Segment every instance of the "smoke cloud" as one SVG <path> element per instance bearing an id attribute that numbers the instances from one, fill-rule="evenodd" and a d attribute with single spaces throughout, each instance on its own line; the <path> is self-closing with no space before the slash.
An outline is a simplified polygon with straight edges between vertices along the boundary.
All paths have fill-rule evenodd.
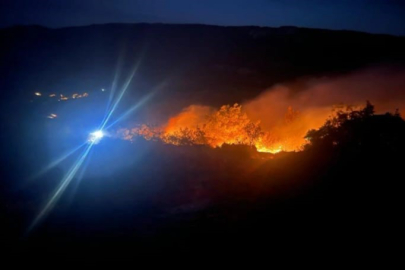
<path id="1" fill-rule="evenodd" d="M 392 68 L 374 68 L 351 73 L 347 75 L 331 78 L 323 78 L 302 80 L 298 82 L 275 86 L 266 91 L 256 98 L 245 103 L 244 107 L 249 116 L 261 120 L 263 126 L 270 128 L 276 126 L 289 106 L 300 111 L 303 115 L 307 115 L 311 118 L 318 114 L 330 113 L 332 107 L 340 104 L 357 106 L 362 105 L 368 100 L 376 107 L 377 113 L 392 112 L 398 109 L 402 112 L 405 112 L 405 70 Z"/>
<path id="2" fill-rule="evenodd" d="M 183 142 L 203 144 L 208 144 L 214 147 L 220 146 L 224 143 L 255 145 L 258 150 L 266 152 L 293 151 L 300 150 L 306 142 L 305 136 L 309 130 L 320 128 L 333 113 L 333 108 L 350 106 L 355 107 L 363 107 L 368 99 L 374 106 L 377 113 L 393 112 L 398 109 L 402 116 L 405 115 L 405 69 L 384 67 L 362 70 L 339 76 L 307 79 L 303 79 L 289 83 L 277 85 L 265 91 L 257 97 L 238 105 L 224 106 L 216 109 L 208 106 L 191 105 L 175 116 L 169 119 L 166 124 L 161 127 L 158 133 L 147 130 L 148 137 L 157 137 L 168 143 L 179 144 Z M 134 129 L 128 138 L 139 135 L 138 129 Z"/>
<path id="3" fill-rule="evenodd" d="M 355 72 L 342 76 L 330 78 L 326 77 L 322 78 L 301 80 L 294 83 L 279 85 L 273 87 L 264 92 L 256 98 L 244 103 L 243 107 L 247 114 L 253 121 L 260 120 L 263 130 L 270 130 L 279 137 L 294 139 L 295 141 L 300 140 L 304 143 L 303 138 L 308 130 L 319 128 L 331 114 L 334 106 L 343 105 L 348 105 L 356 107 L 364 106 L 367 100 L 371 102 L 375 107 L 377 113 L 394 112 L 397 108 L 403 117 L 405 114 L 405 70 L 396 68 L 375 68 Z M 299 112 L 299 118 L 288 125 L 285 124 L 285 118 L 286 110 L 290 107 Z"/>

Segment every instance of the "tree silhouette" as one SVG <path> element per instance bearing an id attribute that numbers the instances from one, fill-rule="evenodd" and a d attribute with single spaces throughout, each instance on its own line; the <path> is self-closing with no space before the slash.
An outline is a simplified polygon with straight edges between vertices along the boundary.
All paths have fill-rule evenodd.
<path id="1" fill-rule="evenodd" d="M 382 115 L 376 115 L 374 111 L 374 107 L 368 100 L 366 106 L 358 111 L 348 106 L 345 110 L 341 109 L 336 112 L 335 116 L 327 120 L 323 126 L 317 130 L 311 130 L 307 133 L 306 138 L 309 142 L 305 149 L 318 148 L 342 148 L 354 150 L 365 149 L 375 151 L 382 151 L 403 149 L 404 144 L 403 140 L 405 133 L 405 123 L 398 113 L 393 114 L 389 113 Z"/>

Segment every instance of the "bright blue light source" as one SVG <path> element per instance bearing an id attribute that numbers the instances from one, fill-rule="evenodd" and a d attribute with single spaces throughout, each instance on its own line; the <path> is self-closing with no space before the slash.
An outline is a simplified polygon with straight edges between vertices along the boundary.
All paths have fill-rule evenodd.
<path id="1" fill-rule="evenodd" d="M 97 130 L 99 131 L 96 131 L 92 133 L 91 133 L 94 137 L 98 138 L 102 138 L 104 135 L 102 131 L 101 130 Z"/>
<path id="2" fill-rule="evenodd" d="M 102 138 L 103 138 L 104 134 L 102 130 L 98 130 L 96 131 L 95 131 L 91 133 L 90 134 L 88 140 L 88 142 L 97 144 Z"/>

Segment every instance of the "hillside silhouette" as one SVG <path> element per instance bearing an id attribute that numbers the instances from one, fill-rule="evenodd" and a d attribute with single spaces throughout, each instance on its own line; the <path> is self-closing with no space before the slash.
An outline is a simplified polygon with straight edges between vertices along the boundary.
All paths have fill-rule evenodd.
<path id="1" fill-rule="evenodd" d="M 73 94 L 78 91 L 87 91 L 110 87 L 116 73 L 127 76 L 140 60 L 135 79 L 131 84 L 131 96 L 127 98 L 129 102 L 134 102 L 141 96 L 162 84 L 156 103 L 167 102 L 172 104 L 167 110 L 184 107 L 196 103 L 214 106 L 237 103 L 254 97 L 265 89 L 277 83 L 282 83 L 305 77 L 339 74 L 374 65 L 403 65 L 405 60 L 401 49 L 405 46 L 405 38 L 386 35 L 376 35 L 350 31 L 337 31 L 291 27 L 227 27 L 203 25 L 127 24 L 107 24 L 54 29 L 37 26 L 22 26 L 0 29 L 1 87 L 7 97 L 20 97 L 38 91 L 48 93 L 56 91 Z"/>
<path id="2" fill-rule="evenodd" d="M 405 122 L 398 114 L 375 115 L 373 105 L 369 103 L 362 109 L 346 109 L 339 111 L 319 129 L 308 132 L 309 144 L 304 151 L 295 153 L 280 153 L 276 155 L 259 153 L 253 147 L 228 145 L 215 149 L 205 146 L 175 146 L 139 139 L 133 143 L 111 140 L 101 141 L 87 166 L 88 173 L 81 179 L 77 178 L 45 221 L 28 238 L 13 242 L 48 194 L 52 191 L 54 181 L 63 175 L 63 171 L 55 169 L 33 182 L 27 183 L 21 188 L 22 182 L 12 183 L 13 189 L 3 190 L 2 197 L 5 215 L 2 223 L 7 234 L 2 237 L 12 242 L 16 251 L 31 255 L 36 254 L 36 250 L 57 256 L 95 258 L 99 256 L 116 257 L 139 255 L 189 253 L 201 252 L 246 253 L 255 251 L 250 247 L 260 238 L 268 251 L 288 248 L 297 251 L 303 248 L 308 252 L 332 251 L 349 242 L 356 246 L 346 246 L 346 250 L 359 249 L 372 252 L 377 245 L 388 245 L 389 239 L 397 234 L 401 201 L 401 176 L 404 150 Z M 120 164 L 122 167 L 103 169 L 100 164 Z M 11 169 L 6 171 L 6 179 L 15 178 Z"/>

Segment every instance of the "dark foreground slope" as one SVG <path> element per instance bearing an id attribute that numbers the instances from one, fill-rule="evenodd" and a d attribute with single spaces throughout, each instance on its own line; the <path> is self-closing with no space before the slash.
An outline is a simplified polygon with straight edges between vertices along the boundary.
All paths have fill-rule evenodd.
<path id="1" fill-rule="evenodd" d="M 7 171 L 7 177 L 16 179 L 2 194 L 2 236 L 14 256 L 36 256 L 44 253 L 53 257 L 101 259 L 115 257 L 135 257 L 141 255 L 209 255 L 214 253 L 222 255 L 272 254 L 276 252 L 317 254 L 346 252 L 376 254 L 395 251 L 395 240 L 401 231 L 402 185 L 405 122 L 397 115 L 374 115 L 372 113 L 340 121 L 338 126 L 328 126 L 310 133 L 312 144 L 303 152 L 272 155 L 260 154 L 253 149 L 243 146 L 225 146 L 221 149 L 193 146 L 178 147 L 139 140 L 133 143 L 105 140 L 95 147 L 83 175 L 79 173 L 49 215 L 32 230 L 25 234 L 26 230 L 66 171 L 56 167 L 33 181 L 16 178 L 14 171 Z M 20 172 L 20 176 L 36 172 L 34 167 L 30 171 Z"/>

